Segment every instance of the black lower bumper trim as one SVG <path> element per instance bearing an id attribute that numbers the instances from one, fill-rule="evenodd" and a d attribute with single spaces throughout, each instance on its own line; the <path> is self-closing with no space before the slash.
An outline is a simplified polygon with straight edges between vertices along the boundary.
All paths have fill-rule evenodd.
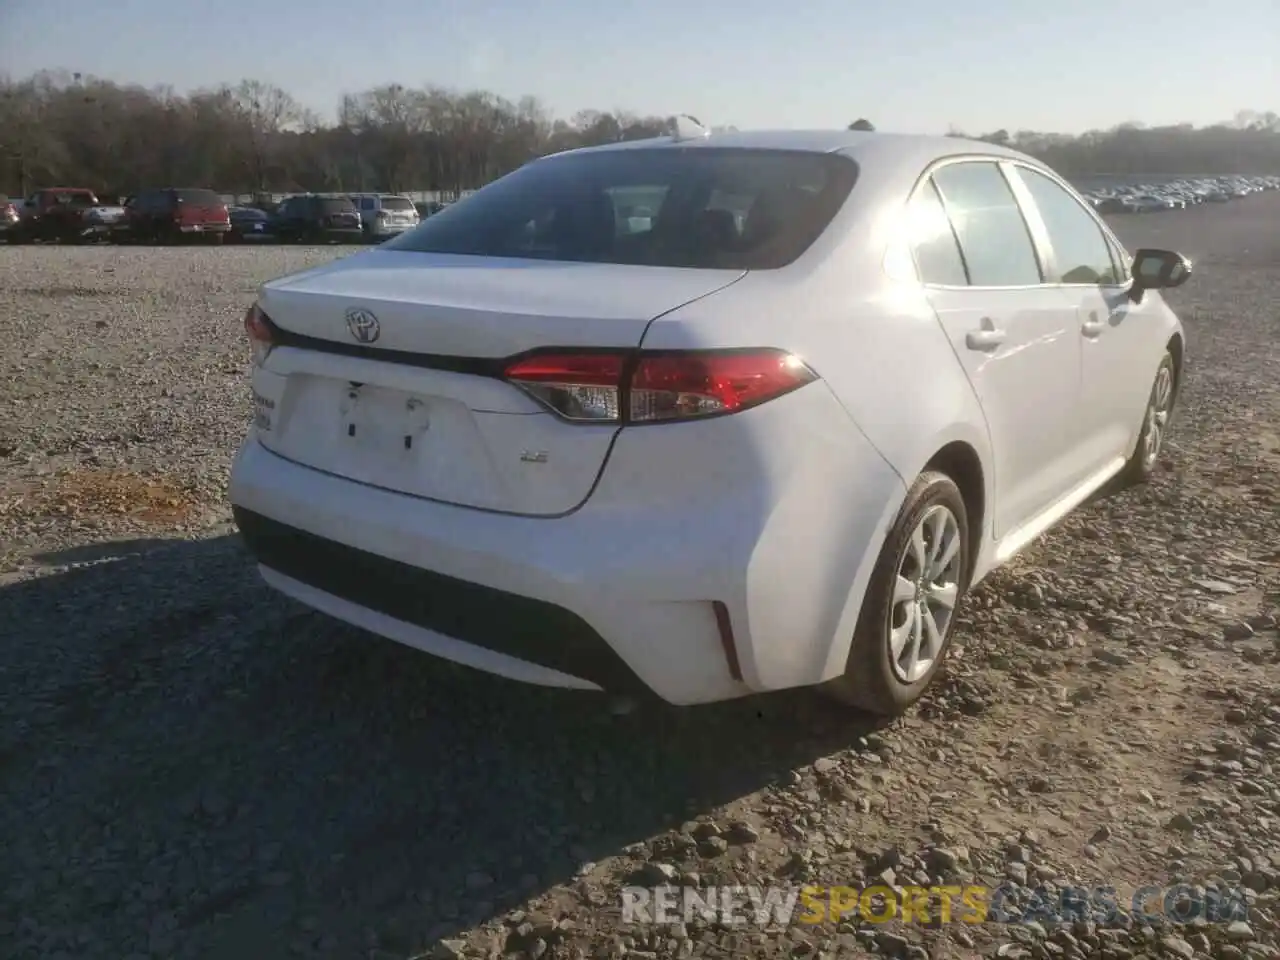
<path id="1" fill-rule="evenodd" d="M 654 695 L 595 630 L 579 616 L 559 606 L 436 573 L 358 549 L 291 527 L 240 507 L 233 507 L 234 519 L 251 553 L 262 565 L 316 589 L 396 619 L 496 652 L 593 682 L 607 691 L 647 697 Z"/>

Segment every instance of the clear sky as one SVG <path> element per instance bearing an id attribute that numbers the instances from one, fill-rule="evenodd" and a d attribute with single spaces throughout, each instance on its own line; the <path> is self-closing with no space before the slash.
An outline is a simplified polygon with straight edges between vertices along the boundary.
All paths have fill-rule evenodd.
<path id="1" fill-rule="evenodd" d="M 511 99 L 532 93 L 561 116 L 586 108 L 693 114 L 705 123 L 774 128 L 837 127 L 865 115 L 884 130 L 944 133 L 951 124 L 973 134 L 1003 127 L 1075 132 L 1126 121 L 1207 123 L 1232 118 L 1238 109 L 1280 110 L 1280 0 L 1235 0 L 1231 2 L 1092 0 L 1046 3 L 1029 0 L 790 0 L 124 0 L 0 0 L 0 70 L 16 78 L 45 67 L 184 90 L 252 77 L 279 84 L 325 117 L 333 117 L 340 94 L 384 83 L 488 89 Z"/>

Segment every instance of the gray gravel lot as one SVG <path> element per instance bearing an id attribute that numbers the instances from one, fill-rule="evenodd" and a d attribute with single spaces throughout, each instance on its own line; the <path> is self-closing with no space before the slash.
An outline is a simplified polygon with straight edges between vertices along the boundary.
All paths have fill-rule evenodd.
<path id="1" fill-rule="evenodd" d="M 442 663 L 311 614 L 262 587 L 231 530 L 221 492 L 247 417 L 247 355 L 239 319 L 259 281 L 351 252 L 349 248 L 0 248 L 0 839 L 0 957 L 483 957 L 850 956 L 1063 958 L 1210 957 L 1231 960 L 1277 956 L 1280 885 L 1280 538 L 1280 195 L 1268 196 L 1117 221 L 1127 244 L 1177 247 L 1197 260 L 1196 276 L 1169 298 L 1188 324 L 1190 368 L 1166 469 L 1148 488 L 1107 499 L 1081 512 L 977 591 L 940 688 L 908 718 L 879 731 L 802 692 L 695 710 L 646 710 L 615 717 L 597 697 L 522 686 Z M 649 884 L 1002 882 L 1016 889 L 1110 883 L 1126 898 L 1143 884 L 1216 884 L 1247 890 L 1247 920 L 1171 927 L 1142 920 L 983 926 L 838 923 L 776 930 L 708 925 L 620 927 L 618 886 L 639 870 Z"/>

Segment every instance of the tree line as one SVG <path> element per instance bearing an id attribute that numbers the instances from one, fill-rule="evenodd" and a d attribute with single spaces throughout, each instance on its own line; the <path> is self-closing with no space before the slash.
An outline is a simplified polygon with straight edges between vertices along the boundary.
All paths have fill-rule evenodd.
<path id="1" fill-rule="evenodd" d="M 389 84 L 342 97 L 335 121 L 325 122 L 282 88 L 252 79 L 183 95 L 168 87 L 147 89 L 59 71 L 44 71 L 24 79 L 0 79 L 0 191 L 17 196 L 44 185 L 86 186 L 109 194 L 126 194 L 148 185 L 206 186 L 232 193 L 310 191 L 421 190 L 454 194 L 478 187 L 536 157 L 568 148 L 660 135 L 666 131 L 667 118 L 588 109 L 567 118 L 555 116 L 533 96 L 512 101 L 492 93 Z M 1202 128 L 1187 124 L 1150 128 L 1134 123 L 1077 135 L 1000 130 L 976 138 L 1011 146 L 1043 159 L 1065 175 L 1280 174 L 1280 118 L 1273 112 L 1242 111 L 1232 121 Z M 876 129 L 864 118 L 848 126 L 854 129 Z"/>

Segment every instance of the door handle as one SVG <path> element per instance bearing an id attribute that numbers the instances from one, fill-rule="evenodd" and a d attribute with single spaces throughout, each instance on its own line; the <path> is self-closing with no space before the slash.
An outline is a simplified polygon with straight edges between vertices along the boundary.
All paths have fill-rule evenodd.
<path id="1" fill-rule="evenodd" d="M 1003 343 L 1006 337 L 1006 331 L 997 328 L 989 318 L 983 318 L 981 329 L 969 331 L 966 336 L 966 345 L 969 349 L 981 351 L 989 351 L 995 349 Z"/>
<path id="2" fill-rule="evenodd" d="M 1105 324 L 1099 319 L 1096 312 L 1092 312 L 1082 324 L 1081 329 L 1084 336 L 1090 338 L 1095 338 L 1101 335 L 1105 328 Z"/>

